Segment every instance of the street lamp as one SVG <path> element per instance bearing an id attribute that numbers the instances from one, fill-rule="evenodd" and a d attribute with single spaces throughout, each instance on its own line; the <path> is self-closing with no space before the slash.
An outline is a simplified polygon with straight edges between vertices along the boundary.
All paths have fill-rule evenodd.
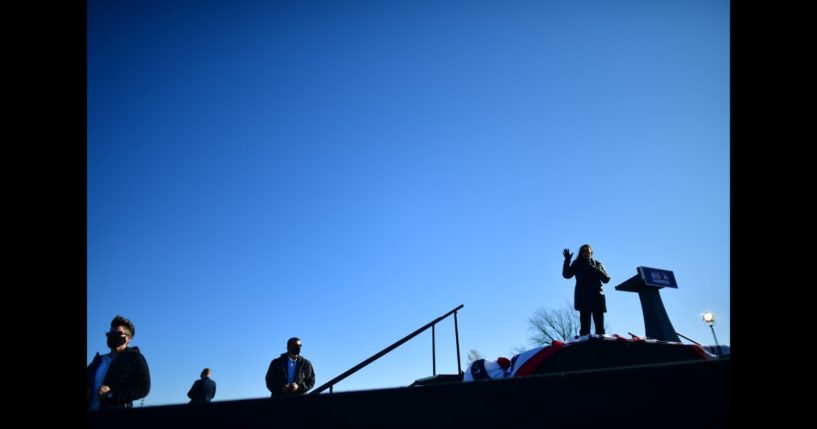
<path id="1" fill-rule="evenodd" d="M 720 355 L 721 349 L 714 331 L 715 318 L 713 313 L 709 312 L 703 313 L 703 320 L 707 326 L 709 326 L 712 331 L 713 337 L 715 341 L 715 344 L 718 350 L 718 354 Z"/>

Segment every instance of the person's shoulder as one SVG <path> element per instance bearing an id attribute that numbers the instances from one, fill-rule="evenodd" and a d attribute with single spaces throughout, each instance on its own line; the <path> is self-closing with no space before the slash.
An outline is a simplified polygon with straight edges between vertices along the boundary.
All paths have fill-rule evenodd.
<path id="1" fill-rule="evenodd" d="M 145 358 L 141 351 L 138 347 L 128 347 L 123 351 L 123 355 L 128 356 L 136 357 L 137 358 L 141 357 L 143 359 Z"/>
<path id="2" fill-rule="evenodd" d="M 147 365 L 147 360 L 145 356 L 141 352 L 138 347 L 128 347 L 120 354 L 123 358 L 129 361 L 133 361 L 140 362 L 145 365 Z"/>

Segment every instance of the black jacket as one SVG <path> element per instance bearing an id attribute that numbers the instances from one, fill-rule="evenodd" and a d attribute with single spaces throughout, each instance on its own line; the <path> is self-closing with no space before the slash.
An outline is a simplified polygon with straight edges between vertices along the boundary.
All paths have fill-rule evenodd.
<path id="1" fill-rule="evenodd" d="M 111 387 L 110 394 L 100 399 L 100 409 L 121 406 L 131 408 L 133 401 L 147 396 L 150 390 L 150 377 L 149 370 L 146 360 L 137 347 L 129 347 L 121 352 L 116 354 L 109 366 L 102 384 Z M 96 371 L 103 357 L 98 352 L 91 363 L 87 368 L 87 401 L 90 405 L 91 395 L 96 395 L 92 390 Z"/>
<path id="2" fill-rule="evenodd" d="M 299 388 L 297 392 L 293 392 L 281 393 L 281 387 L 287 384 L 288 379 L 287 372 L 288 367 L 287 362 L 288 358 L 287 353 L 283 353 L 271 362 L 266 375 L 266 387 L 270 390 L 273 397 L 276 396 L 290 394 L 301 394 L 305 393 L 314 386 L 315 380 L 315 374 L 311 362 L 302 356 L 298 356 L 296 362 L 294 382 L 298 384 Z"/>
<path id="3" fill-rule="evenodd" d="M 187 395 L 191 399 L 190 403 L 201 403 L 210 402 L 215 395 L 216 391 L 216 383 L 208 377 L 204 377 L 195 381 Z"/>
<path id="4" fill-rule="evenodd" d="M 606 303 L 602 283 L 609 283 L 610 277 L 600 262 L 593 259 L 586 260 L 580 257 L 571 263 L 567 258 L 564 262 L 562 274 L 564 278 L 569 279 L 575 275 L 576 279 L 576 285 L 574 291 L 574 308 L 579 311 L 599 311 L 606 312 Z"/>

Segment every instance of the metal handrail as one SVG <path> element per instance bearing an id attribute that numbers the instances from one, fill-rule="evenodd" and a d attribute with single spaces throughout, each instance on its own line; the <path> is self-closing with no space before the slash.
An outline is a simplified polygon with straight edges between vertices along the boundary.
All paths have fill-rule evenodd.
<path id="1" fill-rule="evenodd" d="M 332 386 L 376 360 L 426 330 L 453 313 L 455 316 L 455 330 L 457 329 L 456 322 L 456 312 L 465 306 L 462 304 L 443 315 L 389 346 L 372 356 L 324 384 L 313 390 L 308 394 L 317 394 L 329 388 L 332 393 Z M 459 348 L 458 331 L 457 334 L 457 347 L 458 369 L 461 373 L 460 363 Z M 434 363 L 435 368 L 436 373 L 436 363 Z"/>
<path id="2" fill-rule="evenodd" d="M 697 345 L 702 346 L 702 344 L 676 331 L 675 333 L 679 336 Z"/>

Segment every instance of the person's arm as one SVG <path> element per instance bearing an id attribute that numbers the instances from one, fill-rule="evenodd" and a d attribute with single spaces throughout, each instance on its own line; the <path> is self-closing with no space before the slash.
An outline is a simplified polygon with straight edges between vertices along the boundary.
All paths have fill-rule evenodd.
<path id="1" fill-rule="evenodd" d="M 301 386 L 303 394 L 313 387 L 315 383 L 315 374 L 311 362 L 305 359 L 304 362 L 304 369 L 303 367 L 304 377 L 303 382 Z"/>
<path id="2" fill-rule="evenodd" d="M 565 260 L 563 266 L 562 274 L 564 279 L 569 279 L 574 276 L 575 272 L 575 271 L 569 260 Z"/>
<path id="3" fill-rule="evenodd" d="M 280 386 L 275 385 L 275 359 L 270 363 L 265 379 L 267 388 L 274 394 L 279 393 L 280 391 Z"/>
<path id="4" fill-rule="evenodd" d="M 599 273 L 601 281 L 605 284 L 609 282 L 611 278 L 601 263 L 602 262 L 596 261 L 596 268 Z"/>
<path id="5" fill-rule="evenodd" d="M 198 380 L 194 382 L 187 394 L 188 398 L 193 399 L 194 397 L 194 393 L 198 384 L 199 384 L 199 381 Z"/>
<path id="6" fill-rule="evenodd" d="M 570 264 L 570 260 L 573 256 L 569 249 L 565 248 L 565 250 L 562 250 L 562 254 L 565 258 L 565 262 L 562 266 L 562 277 L 568 279 L 572 277 L 577 272 L 572 268 L 574 267 Z"/>
<path id="7" fill-rule="evenodd" d="M 564 260 L 562 274 L 565 279 L 571 278 L 575 274 L 572 266 L 571 265 L 571 259 L 573 254 L 569 252 L 569 249 L 565 248 L 563 251 Z"/>
<path id="8" fill-rule="evenodd" d="M 96 392 L 92 392 L 92 388 L 94 384 L 94 379 L 101 357 L 99 353 L 96 354 L 92 361 L 89 365 L 86 370 L 87 396 L 86 401 L 90 401 L 92 396 L 92 395 L 96 395 Z"/>
<path id="9" fill-rule="evenodd" d="M 107 393 L 107 397 L 103 398 L 115 403 L 127 403 L 147 396 L 150 390 L 150 377 L 149 370 L 145 357 L 140 353 L 134 352 L 130 362 L 128 362 L 131 366 L 131 372 L 123 382 L 111 387 L 111 390 Z M 128 370 L 124 367 L 123 370 Z"/>

